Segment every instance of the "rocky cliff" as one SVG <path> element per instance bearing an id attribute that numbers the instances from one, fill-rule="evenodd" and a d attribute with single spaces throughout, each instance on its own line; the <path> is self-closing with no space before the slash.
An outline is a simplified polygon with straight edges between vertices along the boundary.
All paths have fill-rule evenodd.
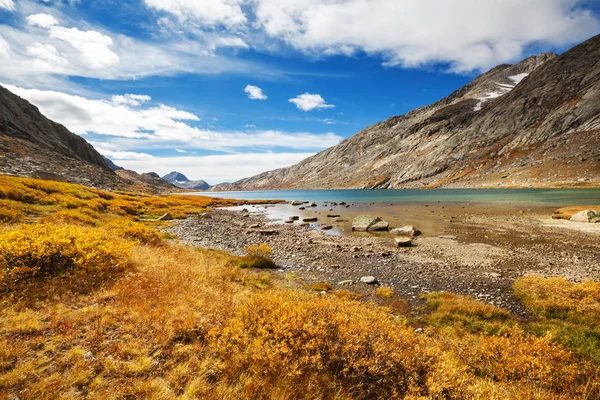
<path id="1" fill-rule="evenodd" d="M 0 174 L 31 177 L 69 182 L 108 189 L 140 190 L 154 193 L 177 188 L 164 181 L 156 174 L 140 174 L 122 169 L 98 153 L 85 139 L 72 133 L 64 126 L 52 121 L 41 114 L 37 107 L 0 86 Z M 112 171 L 117 169 L 121 176 Z"/>
<path id="2" fill-rule="evenodd" d="M 371 126 L 348 139 L 291 167 L 271 171 L 227 185 L 218 185 L 212 190 L 223 190 L 350 188 L 454 187 L 600 185 L 600 34 L 560 55 L 546 54 L 530 57 L 516 65 L 501 65 L 480 76 L 467 85 L 435 103 Z"/>

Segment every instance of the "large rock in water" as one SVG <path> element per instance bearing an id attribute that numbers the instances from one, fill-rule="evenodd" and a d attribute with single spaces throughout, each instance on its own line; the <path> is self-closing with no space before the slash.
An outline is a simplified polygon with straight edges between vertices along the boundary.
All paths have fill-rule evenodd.
<path id="1" fill-rule="evenodd" d="M 600 212 L 592 210 L 584 210 L 572 216 L 570 220 L 576 222 L 583 222 L 596 223 L 600 222 Z"/>
<path id="2" fill-rule="evenodd" d="M 389 224 L 385 221 L 380 218 L 366 215 L 362 215 L 353 219 L 352 228 L 353 231 L 363 232 L 370 231 L 385 231 L 389 229 Z"/>
<path id="3" fill-rule="evenodd" d="M 397 236 L 418 236 L 422 233 L 419 230 L 412 226 L 405 226 L 403 227 L 390 230 L 390 234 L 391 233 Z"/>

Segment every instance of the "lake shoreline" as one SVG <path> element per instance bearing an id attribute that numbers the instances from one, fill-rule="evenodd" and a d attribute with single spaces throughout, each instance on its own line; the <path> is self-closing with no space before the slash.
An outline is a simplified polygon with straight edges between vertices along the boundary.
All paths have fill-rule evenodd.
<path id="1" fill-rule="evenodd" d="M 222 250 L 241 255 L 245 245 L 267 243 L 273 250 L 273 257 L 284 274 L 291 273 L 308 282 L 327 282 L 336 288 L 346 288 L 368 295 L 381 286 L 391 287 L 398 295 L 414 305 L 421 305 L 420 293 L 442 291 L 465 294 L 523 315 L 525 311 L 512 294 L 512 283 L 522 275 L 563 276 L 571 280 L 600 279 L 600 253 L 598 245 L 600 230 L 581 231 L 566 221 L 551 220 L 552 207 L 544 206 L 525 208 L 506 205 L 459 205 L 441 202 L 433 204 L 395 204 L 388 205 L 354 204 L 349 207 L 321 203 L 303 210 L 290 205 L 240 206 L 232 210 L 212 210 L 210 218 L 189 218 L 178 222 L 168 230 L 183 242 L 191 245 Z M 351 234 L 349 222 L 335 223 L 328 215 L 337 215 L 348 222 L 358 213 L 381 216 L 395 227 L 413 225 L 423 232 L 410 248 L 398 248 L 390 234 Z M 318 221 L 307 227 L 300 226 L 300 222 L 284 225 L 283 220 L 293 213 L 301 218 L 316 217 Z M 359 282 L 362 276 L 374 276 L 378 282 L 377 286 Z M 331 231 L 320 231 L 319 226 L 322 222 L 333 226 Z"/>

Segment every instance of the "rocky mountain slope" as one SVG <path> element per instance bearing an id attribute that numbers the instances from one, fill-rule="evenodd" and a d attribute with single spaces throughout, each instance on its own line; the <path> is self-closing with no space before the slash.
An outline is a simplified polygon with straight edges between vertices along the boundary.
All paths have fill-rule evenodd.
<path id="1" fill-rule="evenodd" d="M 38 108 L 4 88 L 0 86 L 0 174 L 64 181 L 108 189 L 133 189 L 151 192 L 156 192 L 176 188 L 155 175 L 145 174 L 140 175 L 132 171 L 123 170 L 97 152 L 86 140 L 74 134 L 62 125 L 52 121 L 41 114 Z M 119 170 L 119 175 L 112 170 Z"/>
<path id="2" fill-rule="evenodd" d="M 170 183 L 179 188 L 185 189 L 196 190 L 208 190 L 211 186 L 206 182 L 202 180 L 194 181 L 190 181 L 186 176 L 179 172 L 174 171 L 162 177 L 162 179 Z"/>
<path id="3" fill-rule="evenodd" d="M 301 188 L 362 188 L 544 186 L 600 185 L 600 34 L 560 55 L 546 54 L 530 57 L 515 65 L 501 65 L 480 76 L 467 85 L 435 103 L 371 126 L 339 144 L 288 168 L 271 171 L 227 185 L 218 185 L 212 190 L 237 190 Z"/>

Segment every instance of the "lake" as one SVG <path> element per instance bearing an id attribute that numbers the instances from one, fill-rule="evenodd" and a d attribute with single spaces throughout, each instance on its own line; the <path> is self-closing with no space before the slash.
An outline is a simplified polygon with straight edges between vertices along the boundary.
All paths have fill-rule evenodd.
<path id="1" fill-rule="evenodd" d="M 243 200 L 291 200 L 322 202 L 370 203 L 417 203 L 440 202 L 475 203 L 494 203 L 522 205 L 542 205 L 558 207 L 572 205 L 600 205 L 600 188 L 587 188 L 575 189 L 571 188 L 541 189 L 526 188 L 524 189 L 414 189 L 380 190 L 365 189 L 361 190 L 284 190 L 216 192 L 188 193 L 194 195 L 199 195 L 223 198 L 233 198 Z"/>

